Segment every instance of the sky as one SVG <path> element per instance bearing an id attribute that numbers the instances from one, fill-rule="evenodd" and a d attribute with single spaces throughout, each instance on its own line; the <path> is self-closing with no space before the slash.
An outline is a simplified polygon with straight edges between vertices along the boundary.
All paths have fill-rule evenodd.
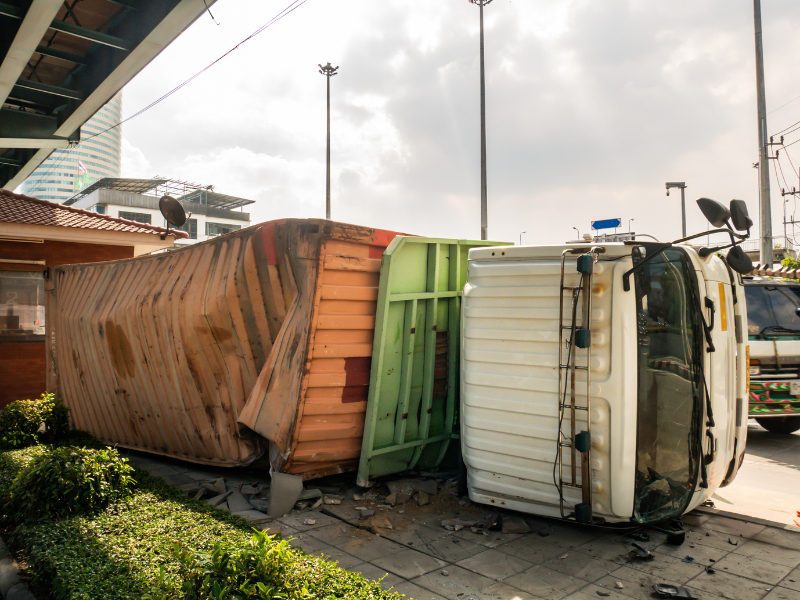
<path id="1" fill-rule="evenodd" d="M 286 217 L 325 218 L 326 87 L 318 63 L 341 67 L 331 82 L 332 140 L 332 219 L 426 236 L 480 239 L 479 8 L 463 0 L 429 0 L 415 4 L 399 0 L 307 0 L 304 4 L 241 46 L 163 102 L 123 125 L 123 177 L 166 176 L 214 186 L 219 192 L 256 200 L 251 208 L 252 223 Z M 489 240 L 529 244 L 561 243 L 590 231 L 591 220 L 622 218 L 623 227 L 667 241 L 681 236 L 680 191 L 665 195 L 665 181 L 686 181 L 688 233 L 706 230 L 707 224 L 693 200 L 703 195 L 726 203 L 733 198 L 744 199 L 758 227 L 757 121 L 753 3 L 749 0 L 495 0 L 485 8 L 486 108 Z M 290 4 L 292 0 L 219 0 L 124 88 L 123 115 L 131 116 L 220 57 Z M 800 49 L 800 4 L 795 0 L 764 0 L 762 10 L 769 131 L 778 132 L 800 121 L 800 81 L 796 67 Z M 770 167 L 780 166 L 788 184 L 799 188 L 800 144 L 783 150 Z M 772 174 L 773 235 L 783 235 L 783 209 L 794 212 L 794 196 L 785 204 Z M 787 134 L 785 144 L 800 138 L 799 131 Z"/>

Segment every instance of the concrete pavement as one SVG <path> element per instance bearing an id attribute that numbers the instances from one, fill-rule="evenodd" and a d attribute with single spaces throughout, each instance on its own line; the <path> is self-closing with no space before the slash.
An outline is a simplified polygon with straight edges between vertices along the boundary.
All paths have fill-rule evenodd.
<path id="1" fill-rule="evenodd" d="M 257 526 L 280 535 L 308 553 L 323 556 L 372 579 L 382 579 L 383 586 L 418 600 L 522 600 L 536 598 L 579 600 L 602 597 L 621 600 L 655 597 L 651 588 L 656 582 L 685 586 L 698 598 L 740 600 L 800 600 L 800 530 L 709 514 L 695 514 L 686 516 L 687 538 L 682 546 L 667 545 L 665 535 L 642 529 L 648 540 L 629 537 L 636 529 L 620 530 L 582 526 L 522 515 L 531 531 L 523 534 L 492 531 L 474 533 L 469 526 L 456 531 L 444 528 L 441 521 L 454 518 L 466 521 L 484 519 L 489 509 L 454 496 L 452 482 L 445 483 L 427 506 L 419 506 L 413 501 L 393 507 L 385 503 L 387 491 L 378 486 L 369 491 L 353 487 L 351 480 L 341 476 L 333 483 L 340 488 L 341 505 L 322 505 L 315 510 L 295 510 L 286 516 Z M 268 474 L 247 469 L 225 470 L 197 468 L 191 464 L 133 453 L 131 462 L 178 485 L 204 478 L 224 476 L 229 484 L 268 484 Z M 653 560 L 635 559 L 631 552 L 634 541 L 652 552 Z M 367 522 L 359 517 L 364 510 L 376 510 L 376 516 Z M 331 482 L 307 482 L 307 488 Z"/>

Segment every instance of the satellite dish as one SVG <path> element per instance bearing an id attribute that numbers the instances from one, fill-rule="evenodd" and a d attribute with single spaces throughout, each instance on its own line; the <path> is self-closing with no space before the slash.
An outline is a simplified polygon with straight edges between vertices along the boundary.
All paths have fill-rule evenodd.
<path id="1" fill-rule="evenodd" d="M 159 201 L 159 208 L 166 221 L 173 226 L 177 228 L 181 227 L 186 223 L 187 217 L 184 209 L 178 200 L 171 196 L 165 195 Z"/>

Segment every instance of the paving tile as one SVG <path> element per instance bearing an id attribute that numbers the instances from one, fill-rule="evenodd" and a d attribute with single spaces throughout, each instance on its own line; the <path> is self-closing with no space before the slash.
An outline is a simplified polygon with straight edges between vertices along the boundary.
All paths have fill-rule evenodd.
<path id="1" fill-rule="evenodd" d="M 173 473 L 169 474 L 166 474 L 162 476 L 167 482 L 173 485 L 180 485 L 185 484 L 194 483 L 194 480 L 182 473 Z"/>
<path id="2" fill-rule="evenodd" d="M 704 566 L 694 563 L 687 563 L 674 558 L 662 555 L 656 555 L 655 559 L 649 561 L 635 560 L 626 565 L 633 569 L 667 580 L 678 585 L 683 585 L 688 581 L 704 571 Z"/>
<path id="3" fill-rule="evenodd" d="M 681 517 L 682 522 L 686 526 L 697 526 L 701 525 L 709 519 L 710 519 L 712 515 L 704 513 L 694 511 Z"/>
<path id="4" fill-rule="evenodd" d="M 429 544 L 420 550 L 448 562 L 454 563 L 487 550 L 485 547 L 468 540 L 452 536 L 447 536 Z"/>
<path id="5" fill-rule="evenodd" d="M 443 596 L 437 594 L 412 583 L 407 581 L 394 585 L 392 591 L 404 595 L 407 599 L 420 600 L 444 600 Z"/>
<path id="6" fill-rule="evenodd" d="M 711 598 L 723 598 L 727 600 L 761 600 L 768 592 L 770 586 L 746 578 L 717 571 L 715 574 L 711 575 L 704 572 L 684 585 L 689 588 L 706 594 Z"/>
<path id="7" fill-rule="evenodd" d="M 498 532 L 488 532 L 477 534 L 473 533 L 470 529 L 464 529 L 452 534 L 464 540 L 470 541 L 488 548 L 495 548 L 520 538 L 523 534 L 505 534 Z"/>
<path id="8" fill-rule="evenodd" d="M 681 545 L 667 544 L 662 544 L 650 550 L 654 552 L 682 560 L 687 556 L 693 557 L 695 561 L 706 566 L 720 560 L 740 546 L 732 546 L 726 542 L 727 548 L 722 549 L 704 545 L 700 543 L 693 543 L 688 541 Z"/>
<path id="9" fill-rule="evenodd" d="M 310 511 L 293 512 L 277 520 L 300 531 L 307 531 L 312 529 L 316 529 L 330 525 L 344 525 L 338 520 L 328 515 L 314 511 Z M 306 520 L 314 521 L 314 524 L 306 524 Z"/>
<path id="10" fill-rule="evenodd" d="M 403 579 L 380 568 L 370 563 L 362 563 L 351 568 L 350 571 L 361 573 L 364 577 L 373 581 L 380 582 L 381 589 L 388 590 L 397 585 L 404 583 Z"/>
<path id="11" fill-rule="evenodd" d="M 785 588 L 779 586 L 774 588 L 765 596 L 763 600 L 800 600 L 800 592 L 791 589 Z"/>
<path id="12" fill-rule="evenodd" d="M 573 576 L 588 582 L 592 582 L 605 576 L 617 569 L 620 566 L 611 562 L 593 558 L 574 550 L 544 562 L 541 566 L 569 575 Z"/>
<path id="13" fill-rule="evenodd" d="M 289 538 L 289 544 L 295 547 L 301 549 L 308 554 L 314 554 L 323 549 L 329 547 L 329 545 L 318 539 L 305 534 L 299 533 L 295 536 Z"/>
<path id="14" fill-rule="evenodd" d="M 344 569 L 350 569 L 356 565 L 363 563 L 363 560 L 347 553 L 339 549 L 328 546 L 325 547 L 318 550 L 313 553 L 315 556 L 319 556 L 329 561 L 336 562 L 338 566 Z"/>
<path id="15" fill-rule="evenodd" d="M 456 566 L 449 566 L 444 569 L 439 569 L 426 574 L 412 580 L 412 583 L 433 591 L 446 598 L 456 600 L 464 596 L 479 594 L 496 582 L 494 580 L 484 577 L 466 569 Z M 449 574 L 443 576 L 443 571 Z"/>
<path id="16" fill-rule="evenodd" d="M 800 565 L 800 551 L 780 547 L 753 540 L 751 540 L 733 550 L 733 554 L 741 554 L 787 566 L 794 568 Z"/>
<path id="17" fill-rule="evenodd" d="M 741 537 L 713 530 L 707 530 L 701 527 L 697 528 L 691 527 L 686 529 L 686 536 L 684 544 L 699 544 L 723 550 L 732 551 L 745 542 L 746 538 Z"/>
<path id="18" fill-rule="evenodd" d="M 579 590 L 574 594 L 581 594 L 594 599 L 598 599 L 602 593 L 602 595 L 610 600 L 629 600 L 632 596 L 624 594 L 624 590 L 602 587 L 596 584 L 590 584 Z M 637 598 L 652 598 L 652 589 L 646 590 L 639 588 L 642 593 L 638 596 L 633 596 Z M 570 598 L 571 596 L 566 597 Z"/>
<path id="19" fill-rule="evenodd" d="M 403 551 L 406 547 L 385 538 L 375 535 L 363 538 L 359 537 L 350 539 L 344 543 L 335 547 L 359 558 L 365 562 L 371 562 L 376 559 Z"/>
<path id="20" fill-rule="evenodd" d="M 502 582 L 498 582 L 484 590 L 481 594 L 480 598 L 487 600 L 535 600 L 537 597 L 529 593 Z"/>
<path id="21" fill-rule="evenodd" d="M 600 538 L 574 548 L 577 551 L 597 559 L 613 562 L 619 564 L 626 564 L 629 558 L 631 547 L 630 541 L 625 538 Z"/>
<path id="22" fill-rule="evenodd" d="M 739 537 L 752 538 L 765 529 L 764 525 L 721 516 L 712 516 L 700 526 L 701 528 L 728 534 Z"/>
<path id="23" fill-rule="evenodd" d="M 288 539 L 291 537 L 296 537 L 299 532 L 295 529 L 277 521 L 271 521 L 260 524 L 256 526 L 259 530 L 264 531 L 273 536 L 279 536 L 283 539 Z"/>
<path id="24" fill-rule="evenodd" d="M 757 534 L 753 539 L 785 548 L 795 550 L 800 550 L 800 532 L 791 531 L 772 527 L 767 527 Z"/>
<path id="25" fill-rule="evenodd" d="M 499 551 L 494 549 L 490 549 L 458 562 L 458 566 L 465 568 L 489 578 L 500 581 L 531 568 L 533 564 L 520 558 Z"/>
<path id="26" fill-rule="evenodd" d="M 800 591 L 800 566 L 791 572 L 780 582 L 780 586 L 792 589 L 793 590 Z"/>
<path id="27" fill-rule="evenodd" d="M 792 571 L 792 567 L 787 566 L 741 554 L 732 553 L 720 561 L 714 564 L 714 569 L 718 571 L 723 571 L 737 575 L 741 574 L 751 579 L 763 582 L 767 584 L 776 585 L 787 575 Z"/>
<path id="28" fill-rule="evenodd" d="M 596 581 L 594 585 L 599 586 L 607 590 L 613 590 L 617 593 L 629 598 L 640 599 L 652 597 L 652 587 L 655 582 L 669 583 L 673 583 L 626 567 L 622 567 L 611 574 Z M 618 582 L 622 584 L 622 588 L 616 587 Z"/>
<path id="29" fill-rule="evenodd" d="M 532 534 L 523 536 L 506 544 L 496 547 L 499 551 L 517 556 L 534 564 L 539 564 L 551 558 L 564 554 L 566 549 L 559 545 L 552 542 L 549 537 L 542 537 L 537 534 Z"/>
<path id="30" fill-rule="evenodd" d="M 411 579 L 425 574 L 437 569 L 446 568 L 449 563 L 422 553 L 416 550 L 408 549 L 373 560 L 371 563 L 377 566 L 406 579 Z"/>
<path id="31" fill-rule="evenodd" d="M 436 528 L 414 522 L 410 522 L 402 526 L 398 527 L 385 533 L 385 537 L 404 545 L 415 547 L 422 547 L 430 543 L 446 537 L 452 537 L 452 532 L 446 530 L 442 528 Z"/>
<path id="32" fill-rule="evenodd" d="M 503 582 L 509 585 L 522 590 L 532 595 L 536 598 L 544 598 L 550 600 L 557 600 L 585 586 L 586 582 L 577 578 L 538 565 L 521 573 L 508 578 Z"/>
<path id="33" fill-rule="evenodd" d="M 550 534 L 547 537 L 541 538 L 546 540 L 550 543 L 566 549 L 570 549 L 584 544 L 596 539 L 603 537 L 607 534 L 599 529 L 566 522 L 562 523 L 551 523 L 550 525 L 542 530 Z M 533 535 L 541 537 L 538 533 Z"/>

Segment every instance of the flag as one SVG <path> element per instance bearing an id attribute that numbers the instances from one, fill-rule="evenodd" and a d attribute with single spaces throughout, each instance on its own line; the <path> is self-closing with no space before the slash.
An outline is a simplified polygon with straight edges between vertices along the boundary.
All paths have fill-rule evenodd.
<path id="1" fill-rule="evenodd" d="M 88 175 L 88 171 L 81 161 L 79 159 L 78 162 L 79 170 L 83 172 L 86 175 Z"/>

